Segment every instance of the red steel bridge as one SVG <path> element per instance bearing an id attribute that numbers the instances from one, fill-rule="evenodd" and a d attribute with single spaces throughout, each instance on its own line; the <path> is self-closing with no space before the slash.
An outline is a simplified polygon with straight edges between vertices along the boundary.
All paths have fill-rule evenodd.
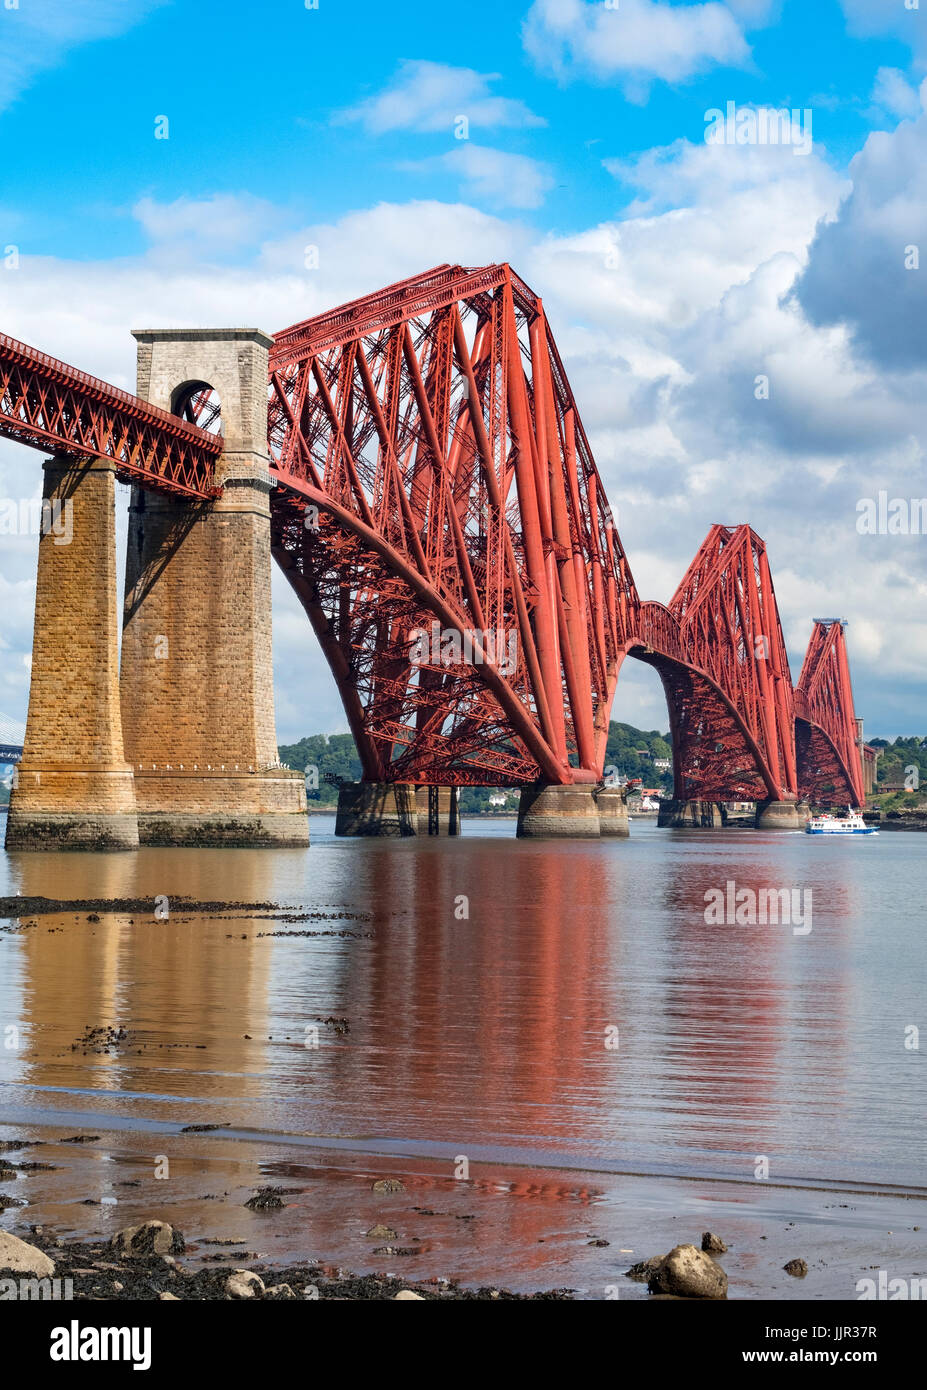
<path id="1" fill-rule="evenodd" d="M 713 526 L 667 606 L 640 598 L 541 299 L 504 263 L 474 269 L 443 265 L 277 333 L 269 357 L 268 408 L 273 554 L 301 602 L 337 682 L 367 781 L 453 785 L 594 784 L 602 779 L 610 711 L 622 662 L 629 655 L 656 667 L 666 692 L 673 743 L 676 800 L 864 803 L 863 772 L 842 621 L 817 620 L 797 687 L 792 684 L 764 541 L 748 526 Z M 0 434 L 59 456 L 113 460 L 118 478 L 197 506 L 216 498 L 215 469 L 223 444 L 209 383 L 195 383 L 172 414 L 0 334 Z"/>

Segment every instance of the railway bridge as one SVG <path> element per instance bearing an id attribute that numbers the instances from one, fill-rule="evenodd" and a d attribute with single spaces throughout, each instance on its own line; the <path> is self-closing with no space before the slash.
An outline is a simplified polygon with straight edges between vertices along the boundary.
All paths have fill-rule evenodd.
<path id="1" fill-rule="evenodd" d="M 334 676 L 363 767 L 362 783 L 340 789 L 340 833 L 455 833 L 457 788 L 469 785 L 520 787 L 519 834 L 592 836 L 628 833 L 622 793 L 602 782 L 609 718 L 621 665 L 628 656 L 656 667 L 666 692 L 674 755 L 674 796 L 662 820 L 680 826 L 714 825 L 724 800 L 755 800 L 763 828 L 796 828 L 799 803 L 863 804 L 862 737 L 853 706 L 843 620 L 816 620 L 799 682 L 792 684 L 764 541 L 747 525 L 713 525 L 668 605 L 645 600 L 638 593 L 542 301 L 506 264 L 472 268 L 444 265 L 271 335 L 256 329 L 137 329 L 137 396 L 0 334 L 0 435 L 45 452 L 43 502 L 71 511 L 67 545 L 50 530 L 40 538 L 31 686 L 24 747 L 8 815 L 7 848 L 131 848 L 139 844 L 298 845 L 308 841 L 304 779 L 279 764 L 274 720 L 270 581 L 273 558 L 296 593 Z M 116 482 L 131 485 L 126 573 L 120 619 L 115 536 Z"/>

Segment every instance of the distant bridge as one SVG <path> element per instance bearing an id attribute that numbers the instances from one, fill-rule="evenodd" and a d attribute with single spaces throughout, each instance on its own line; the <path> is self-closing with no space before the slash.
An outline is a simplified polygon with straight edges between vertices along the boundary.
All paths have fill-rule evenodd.
<path id="1" fill-rule="evenodd" d="M 22 756 L 25 733 L 25 725 L 0 713 L 0 765 L 4 764 L 17 763 Z"/>

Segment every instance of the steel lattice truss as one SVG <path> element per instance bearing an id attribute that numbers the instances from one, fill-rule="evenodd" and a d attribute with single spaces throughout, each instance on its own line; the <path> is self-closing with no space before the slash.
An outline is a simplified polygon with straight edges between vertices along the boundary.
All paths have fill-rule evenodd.
<path id="1" fill-rule="evenodd" d="M 791 677 L 764 542 L 747 526 L 732 528 L 713 526 L 664 613 L 662 632 L 656 628 L 656 605 L 644 604 L 641 612 L 652 653 L 645 657 L 659 669 L 667 695 L 673 737 L 675 792 L 677 799 L 795 799 L 797 786 Z M 671 618 L 676 624 L 675 633 L 668 630 Z"/>
<path id="2" fill-rule="evenodd" d="M 0 335 L 0 434 L 39 449 L 80 460 L 94 458 L 113 459 L 120 480 L 140 484 L 179 496 L 204 500 L 218 495 L 213 483 L 214 464 L 222 449 L 221 439 L 104 382 L 5 335 Z"/>
<path id="3" fill-rule="evenodd" d="M 469 270 L 444 266 L 277 335 L 271 355 L 270 450 L 279 485 L 273 505 L 275 553 L 308 613 L 340 688 L 367 778 L 514 785 L 540 777 L 556 782 L 596 780 L 601 771 L 622 640 L 639 602 L 566 377 L 540 301 L 506 265 Z M 473 655 L 455 649 L 453 634 L 473 633 Z"/>
<path id="4" fill-rule="evenodd" d="M 268 435 L 275 486 L 272 502 L 272 550 L 308 614 L 335 677 L 368 780 L 490 785 L 597 780 L 602 774 L 611 706 L 620 665 L 627 654 L 655 665 L 667 690 L 677 799 L 863 800 L 861 765 L 842 625 L 818 622 L 794 693 L 764 543 L 749 527 L 713 527 L 668 606 L 639 598 L 541 301 L 506 264 L 470 269 L 445 265 L 278 333 L 270 357 Z M 195 500 L 215 497 L 214 466 L 221 449 L 221 405 L 207 383 L 195 383 L 172 415 L 0 334 L 0 436 L 75 458 L 112 458 L 121 479 Z"/>
<path id="5" fill-rule="evenodd" d="M 864 806 L 865 800 L 857 723 L 855 715 L 843 621 L 816 620 L 795 693 L 796 733 L 800 794 L 815 804 Z"/>

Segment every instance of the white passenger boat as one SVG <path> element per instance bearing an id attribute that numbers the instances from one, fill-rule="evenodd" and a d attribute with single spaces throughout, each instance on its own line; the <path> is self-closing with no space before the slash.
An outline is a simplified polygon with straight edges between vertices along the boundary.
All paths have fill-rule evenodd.
<path id="1" fill-rule="evenodd" d="M 854 835 L 864 835 L 879 834 L 878 827 L 867 825 L 859 811 L 848 809 L 846 815 L 838 816 L 825 814 L 811 818 L 804 828 L 807 834 Z"/>

